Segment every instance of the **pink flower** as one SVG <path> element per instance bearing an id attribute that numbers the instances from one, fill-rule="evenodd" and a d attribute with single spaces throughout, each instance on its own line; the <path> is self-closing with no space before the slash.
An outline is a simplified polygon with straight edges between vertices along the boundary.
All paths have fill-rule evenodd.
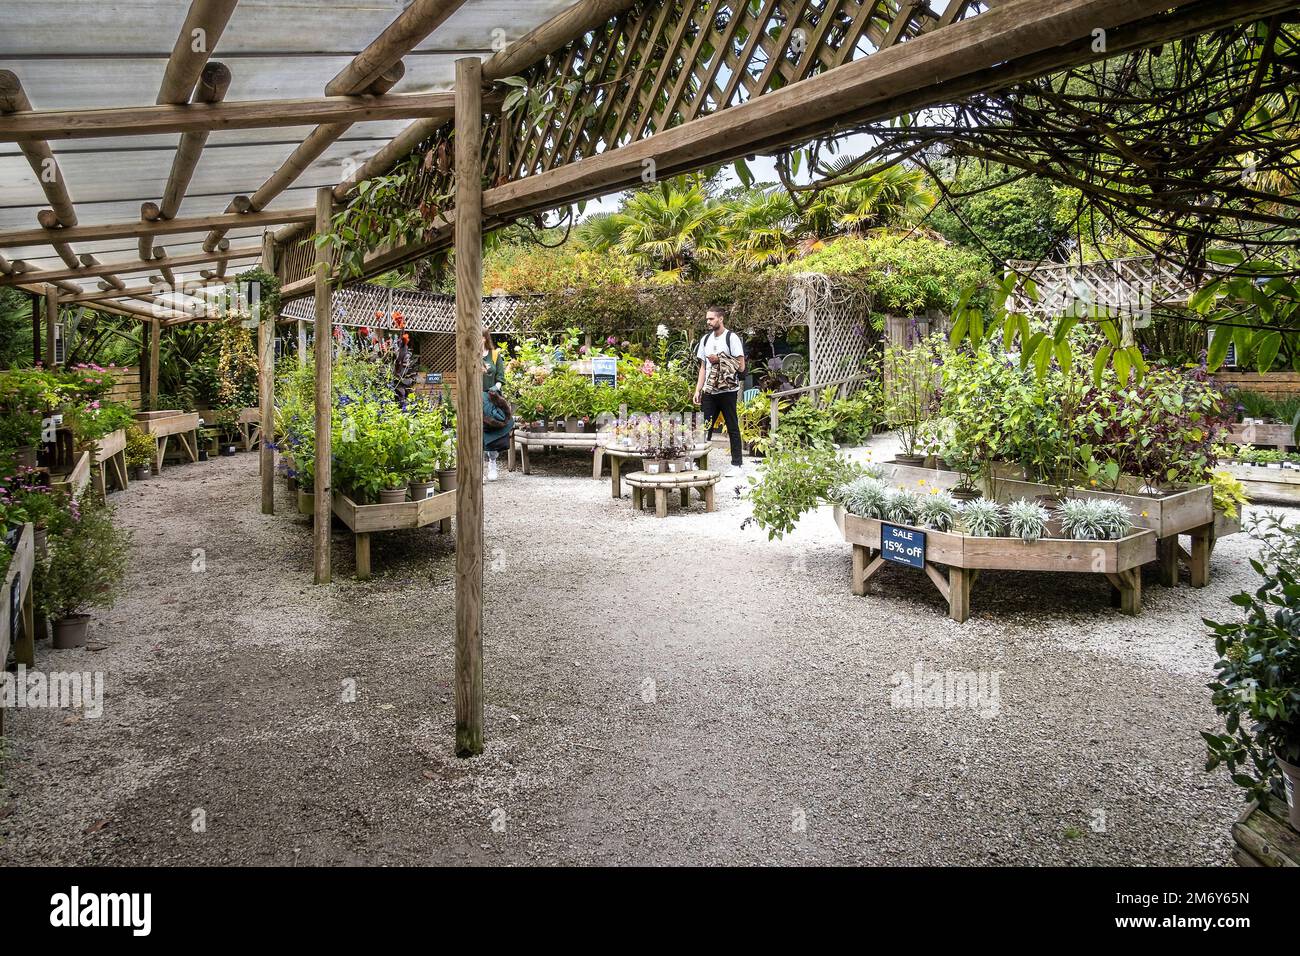
<path id="1" fill-rule="evenodd" d="M 656 365 L 650 360 L 648 359 L 643 362 L 641 369 L 646 376 L 652 376 L 656 371 Z"/>

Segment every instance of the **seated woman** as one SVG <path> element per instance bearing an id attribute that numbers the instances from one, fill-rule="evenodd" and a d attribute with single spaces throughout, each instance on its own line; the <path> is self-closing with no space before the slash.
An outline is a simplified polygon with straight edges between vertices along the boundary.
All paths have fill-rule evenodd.
<path id="1" fill-rule="evenodd" d="M 484 390 L 483 395 L 483 442 L 488 458 L 487 481 L 497 481 L 497 458 L 500 451 L 508 450 L 514 423 L 509 403 L 498 392 Z"/>

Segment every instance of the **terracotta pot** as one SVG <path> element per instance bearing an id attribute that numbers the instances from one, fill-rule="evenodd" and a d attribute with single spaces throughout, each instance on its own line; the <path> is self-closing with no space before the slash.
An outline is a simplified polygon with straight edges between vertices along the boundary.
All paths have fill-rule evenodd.
<path id="1" fill-rule="evenodd" d="M 965 489 L 958 487 L 954 487 L 950 493 L 953 498 L 959 501 L 969 501 L 984 497 L 979 489 L 973 488 Z"/>
<path id="2" fill-rule="evenodd" d="M 379 493 L 380 504 L 392 504 L 405 502 L 408 490 L 406 485 L 396 488 L 391 488 L 381 489 Z"/>
<path id="3" fill-rule="evenodd" d="M 647 458 L 643 460 L 643 470 L 648 474 L 659 474 L 667 472 L 667 460 L 656 458 Z"/>
<path id="4" fill-rule="evenodd" d="M 570 417 L 565 420 L 565 433 L 582 433 L 584 426 L 582 420 L 577 417 Z"/>
<path id="5" fill-rule="evenodd" d="M 87 614 L 76 614 L 53 621 L 53 639 L 52 646 L 56 649 L 70 649 L 82 647 L 86 644 L 88 624 L 91 616 Z"/>
<path id="6" fill-rule="evenodd" d="M 457 470 L 453 468 L 451 469 L 442 469 L 438 470 L 437 475 L 438 486 L 441 492 L 455 491 L 457 487 Z"/>
<path id="7" fill-rule="evenodd" d="M 1292 827 L 1300 832 L 1300 767 L 1289 763 L 1275 754 L 1275 759 L 1282 772 L 1286 799 L 1289 809 L 1289 819 Z"/>
<path id="8" fill-rule="evenodd" d="M 915 455 L 907 456 L 909 455 L 896 454 L 894 459 L 895 463 L 911 466 L 919 467 L 923 466 L 925 460 L 924 456 Z"/>
<path id="9" fill-rule="evenodd" d="M 436 477 L 435 480 L 416 482 L 411 482 L 409 486 L 411 500 L 416 501 L 422 500 L 431 496 L 431 493 L 436 491 L 437 485 Z"/>

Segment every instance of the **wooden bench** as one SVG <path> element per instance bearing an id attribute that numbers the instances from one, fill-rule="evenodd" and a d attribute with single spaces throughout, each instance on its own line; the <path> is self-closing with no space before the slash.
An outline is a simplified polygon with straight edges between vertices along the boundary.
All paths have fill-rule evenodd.
<path id="1" fill-rule="evenodd" d="M 70 470 L 62 474 L 50 474 L 50 487 L 55 490 L 61 490 L 70 493 L 74 498 L 79 497 L 89 484 L 91 479 L 91 462 L 92 454 L 89 449 L 78 454 Z"/>
<path id="2" fill-rule="evenodd" d="M 424 499 L 388 504 L 359 505 L 341 492 L 333 493 L 332 512 L 354 533 L 357 577 L 361 579 L 369 578 L 371 573 L 371 544 L 370 537 L 372 533 L 423 527 L 437 523 L 440 531 L 450 530 L 450 519 L 456 512 L 456 491 L 435 494 Z"/>
<path id="3" fill-rule="evenodd" d="M 238 414 L 237 427 L 240 433 L 242 446 L 245 452 L 249 452 L 260 445 L 262 431 L 261 426 L 261 412 L 259 408 L 245 408 L 240 410 Z"/>
<path id="4" fill-rule="evenodd" d="M 925 534 L 924 571 L 949 605 L 949 617 L 961 624 L 969 618 L 971 589 L 982 570 L 1091 573 L 1103 574 L 1112 586 L 1112 598 L 1124 613 L 1135 616 L 1141 613 L 1141 566 L 1156 558 L 1156 538 L 1150 529 L 1139 529 L 1125 538 L 1107 541 L 1063 539 L 1043 539 L 1029 544 L 1018 538 L 971 536 L 955 532 L 942 532 L 858 516 L 838 505 L 834 507 L 835 521 L 846 541 L 852 545 L 851 591 L 856 595 L 865 597 L 867 582 L 889 562 L 884 556 L 882 545 L 882 524 Z"/>
<path id="5" fill-rule="evenodd" d="M 690 492 L 694 488 L 704 502 L 706 512 L 713 512 L 715 508 L 715 487 L 721 478 L 721 473 L 713 471 L 700 471 L 654 474 L 638 471 L 625 476 L 632 489 L 632 503 L 635 510 L 642 511 L 648 498 L 647 492 L 653 492 L 657 518 L 667 517 L 667 500 L 669 491 L 679 491 L 682 508 L 689 506 Z"/>

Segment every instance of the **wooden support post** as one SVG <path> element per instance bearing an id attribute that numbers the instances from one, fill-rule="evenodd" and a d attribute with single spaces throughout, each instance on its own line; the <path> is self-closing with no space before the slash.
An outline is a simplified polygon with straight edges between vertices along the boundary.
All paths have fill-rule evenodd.
<path id="1" fill-rule="evenodd" d="M 45 317 L 46 321 L 45 340 L 45 366 L 49 369 L 54 369 L 56 356 L 56 343 L 55 332 L 59 317 L 59 288 L 48 284 L 45 288 Z"/>
<path id="2" fill-rule="evenodd" d="M 261 315 L 258 327 L 259 347 L 260 429 L 259 459 L 261 478 L 261 510 L 263 514 L 274 515 L 274 509 L 274 372 L 276 315 Z M 275 247 L 272 233 L 268 231 L 263 234 L 262 269 L 271 274 L 275 275 Z"/>
<path id="3" fill-rule="evenodd" d="M 41 335 L 42 305 L 40 296 L 32 294 L 31 299 L 33 360 L 34 364 L 40 363 L 42 355 L 42 339 Z"/>
<path id="4" fill-rule="evenodd" d="M 150 330 L 148 362 L 148 410 L 157 410 L 159 390 L 160 347 L 161 341 L 161 321 L 157 318 L 153 318 L 150 322 Z"/>
<path id="5" fill-rule="evenodd" d="M 1191 586 L 1197 588 L 1205 587 L 1209 583 L 1210 575 L 1210 563 L 1212 548 L 1213 523 L 1194 529 L 1190 532 L 1191 548 L 1189 567 Z"/>
<path id="6" fill-rule="evenodd" d="M 359 532 L 354 535 L 356 578 L 363 580 L 368 579 L 371 575 L 371 536 L 369 532 Z"/>
<path id="7" fill-rule="evenodd" d="M 949 567 L 949 592 L 948 596 L 950 618 L 958 623 L 963 623 L 969 618 L 970 610 L 970 598 L 972 582 L 972 573 L 965 568 Z"/>
<path id="8" fill-rule="evenodd" d="M 463 757 L 479 754 L 483 748 L 482 586 L 483 553 L 482 422 L 481 384 L 482 380 L 482 174 L 480 153 L 482 142 L 482 64 L 476 56 L 456 60 L 455 109 L 455 222 L 457 385 L 457 440 L 456 667 L 456 754 Z"/>
<path id="9" fill-rule="evenodd" d="M 315 584 L 328 584 L 331 579 L 332 460 L 331 455 L 332 371 L 333 346 L 329 247 L 320 244 L 316 250 L 315 273 L 315 452 L 313 540 Z M 316 199 L 316 234 L 324 234 L 329 230 L 332 210 L 332 188 L 319 187 Z"/>
<path id="10" fill-rule="evenodd" d="M 1157 540 L 1157 561 L 1160 583 L 1166 587 L 1177 587 L 1179 579 L 1179 544 L 1176 534 Z"/>
<path id="11" fill-rule="evenodd" d="M 853 544 L 852 549 L 851 590 L 855 596 L 866 596 L 866 580 L 865 575 L 868 557 L 868 550 L 864 545 Z"/>
<path id="12" fill-rule="evenodd" d="M 300 319 L 297 324 L 297 354 L 300 367 L 305 367 L 307 363 L 307 342 L 306 323 Z"/>

